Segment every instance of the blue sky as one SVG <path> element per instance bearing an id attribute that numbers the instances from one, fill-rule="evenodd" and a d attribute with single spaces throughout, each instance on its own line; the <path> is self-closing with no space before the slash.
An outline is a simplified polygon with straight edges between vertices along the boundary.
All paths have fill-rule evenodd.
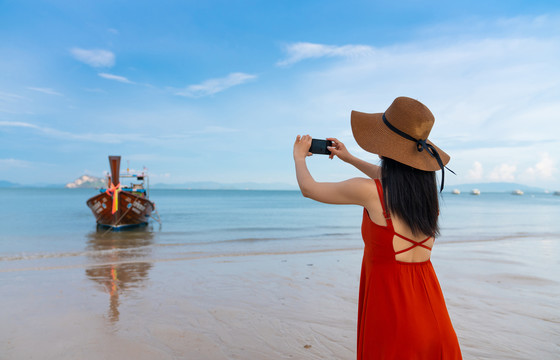
<path id="1" fill-rule="evenodd" d="M 68 183 L 84 173 L 100 177 L 108 168 L 107 155 L 121 154 L 134 170 L 147 166 L 154 182 L 179 183 L 194 181 L 295 183 L 291 152 L 295 135 L 307 133 L 317 138 L 339 137 L 355 155 L 376 162 L 377 157 L 361 150 L 352 138 L 349 121 L 350 111 L 383 112 L 397 96 L 410 96 L 424 102 L 436 116 L 436 124 L 429 138 L 453 157 L 449 165 L 458 175 L 446 177 L 446 184 L 500 181 L 510 181 L 560 190 L 560 5 L 555 1 L 471 1 L 462 3 L 445 1 L 158 1 L 19 1 L 0 1 L 0 179 L 21 183 Z M 314 155 L 308 162 L 317 180 L 336 181 L 360 174 L 340 161 Z"/>

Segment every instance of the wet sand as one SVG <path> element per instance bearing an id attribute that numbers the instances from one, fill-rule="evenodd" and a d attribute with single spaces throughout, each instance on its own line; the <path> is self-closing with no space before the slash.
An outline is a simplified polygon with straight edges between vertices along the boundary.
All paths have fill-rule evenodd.
<path id="1" fill-rule="evenodd" d="M 108 255 L 103 261 L 20 270 L 5 268 L 0 272 L 0 345 L 0 359 L 337 359 L 355 359 L 357 298 L 362 249 L 308 251 L 277 251 L 272 253 L 238 254 L 184 254 L 158 259 L 145 257 L 122 259 Z M 440 280 L 465 359 L 555 359 L 560 352 L 559 263 L 560 245 L 558 239 L 539 239 L 527 237 L 494 241 L 438 243 L 433 252 L 432 261 Z"/>

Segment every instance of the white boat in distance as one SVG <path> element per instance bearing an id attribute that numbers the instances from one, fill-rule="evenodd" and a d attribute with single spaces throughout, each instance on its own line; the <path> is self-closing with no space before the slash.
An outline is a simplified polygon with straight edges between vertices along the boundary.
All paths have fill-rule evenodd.
<path id="1" fill-rule="evenodd" d="M 461 193 L 459 189 L 454 189 L 452 192 L 452 194 L 459 195 Z"/>
<path id="2" fill-rule="evenodd" d="M 480 195 L 480 190 L 478 189 L 473 189 L 471 192 L 472 195 Z"/>
<path id="3" fill-rule="evenodd" d="M 513 191 L 512 194 L 513 195 L 523 195 L 524 193 L 524 192 L 518 189 L 517 189 Z"/>

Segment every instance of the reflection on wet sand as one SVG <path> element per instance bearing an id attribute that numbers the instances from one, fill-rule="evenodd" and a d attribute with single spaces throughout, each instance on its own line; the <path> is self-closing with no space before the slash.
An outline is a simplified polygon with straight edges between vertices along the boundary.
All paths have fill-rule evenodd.
<path id="1" fill-rule="evenodd" d="M 93 232 L 88 235 L 87 249 L 91 251 L 90 258 L 101 265 L 92 266 L 86 269 L 86 276 L 100 285 L 100 290 L 109 294 L 110 299 L 108 316 L 111 322 L 118 322 L 120 313 L 119 308 L 121 301 L 119 297 L 132 289 L 142 286 L 142 282 L 148 278 L 148 273 L 153 265 L 149 262 L 141 261 L 150 256 L 151 250 L 150 246 L 153 242 L 153 234 L 148 228 L 136 231 L 102 233 L 104 232 Z"/>

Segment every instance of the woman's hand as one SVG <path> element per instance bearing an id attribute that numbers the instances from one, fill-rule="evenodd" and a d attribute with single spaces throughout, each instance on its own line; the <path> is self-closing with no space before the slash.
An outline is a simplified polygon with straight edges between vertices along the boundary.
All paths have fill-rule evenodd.
<path id="1" fill-rule="evenodd" d="M 365 207 L 366 202 L 372 199 L 372 196 L 377 193 L 376 187 L 371 180 L 357 178 L 335 183 L 316 182 L 308 170 L 305 160 L 306 157 L 312 155 L 309 151 L 312 142 L 312 138 L 308 135 L 302 136 L 298 135 L 294 144 L 293 154 L 294 158 L 297 181 L 303 196 L 325 203 L 336 204 L 357 204 Z M 336 139 L 330 138 L 334 145 L 331 149 L 335 155 L 344 159 L 351 158 L 358 159 L 351 156 L 342 143 Z"/>
<path id="2" fill-rule="evenodd" d="M 328 158 L 333 159 L 335 155 L 345 162 L 350 162 L 350 161 L 353 157 L 346 148 L 344 144 L 342 142 L 335 138 L 328 138 L 326 139 L 332 141 L 333 146 L 328 148 L 331 152 L 331 156 L 330 154 Z"/>
<path id="3" fill-rule="evenodd" d="M 381 178 L 381 168 L 378 166 L 365 161 L 358 158 L 350 154 L 346 148 L 344 144 L 335 138 L 326 138 L 333 142 L 333 146 L 328 148 L 331 152 L 330 158 L 332 159 L 335 156 L 339 157 L 341 160 L 354 166 L 368 176 L 373 179 L 377 178 Z"/>
<path id="4" fill-rule="evenodd" d="M 294 144 L 293 155 L 295 160 L 299 159 L 303 159 L 307 156 L 311 156 L 312 154 L 309 150 L 311 146 L 312 139 L 311 136 L 307 135 L 302 136 L 298 135 Z"/>

